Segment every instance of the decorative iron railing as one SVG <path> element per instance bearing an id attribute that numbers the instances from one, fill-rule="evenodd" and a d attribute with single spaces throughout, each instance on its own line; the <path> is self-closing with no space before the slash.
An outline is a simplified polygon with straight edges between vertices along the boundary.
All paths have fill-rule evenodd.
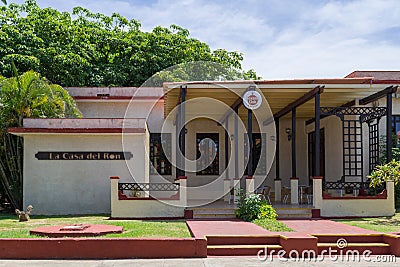
<path id="1" fill-rule="evenodd" d="M 363 189 L 369 191 L 369 194 L 376 194 L 382 192 L 382 190 L 386 188 L 385 184 L 377 187 L 376 188 L 370 187 L 370 183 L 368 182 L 347 182 L 338 181 L 334 182 L 324 182 L 323 185 L 323 190 L 327 190 L 332 189 L 340 190 L 340 189 L 352 191 L 355 189 L 359 189 L 357 190 Z"/>
<path id="2" fill-rule="evenodd" d="M 179 191 L 179 184 L 175 183 L 119 183 L 118 185 L 118 189 L 121 190 L 127 190 L 146 191 Z"/>

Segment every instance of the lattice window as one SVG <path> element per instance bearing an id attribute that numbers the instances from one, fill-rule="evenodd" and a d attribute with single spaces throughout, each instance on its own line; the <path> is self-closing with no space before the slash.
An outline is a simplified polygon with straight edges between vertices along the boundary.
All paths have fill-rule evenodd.
<path id="1" fill-rule="evenodd" d="M 362 137 L 362 127 L 361 123 L 357 120 L 348 120 L 344 119 L 343 122 L 343 175 L 344 179 L 347 177 L 358 178 L 363 179 L 363 160 Z"/>
<path id="2" fill-rule="evenodd" d="M 369 131 L 369 172 L 371 173 L 377 164 L 378 163 L 379 155 L 379 121 L 377 120 L 376 122 L 372 122 L 368 123 Z"/>

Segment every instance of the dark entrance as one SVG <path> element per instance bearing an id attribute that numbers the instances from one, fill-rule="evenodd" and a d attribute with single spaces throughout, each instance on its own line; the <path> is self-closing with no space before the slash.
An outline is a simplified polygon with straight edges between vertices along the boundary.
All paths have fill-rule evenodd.
<path id="1" fill-rule="evenodd" d="M 315 177 L 315 167 L 316 163 L 315 150 L 315 131 L 308 133 L 308 169 L 309 177 Z M 320 167 L 320 175 L 325 178 L 325 139 L 324 128 L 323 128 L 321 129 L 320 130 L 320 163 L 319 161 Z M 312 184 L 312 179 L 310 178 L 310 179 L 309 183 Z"/>

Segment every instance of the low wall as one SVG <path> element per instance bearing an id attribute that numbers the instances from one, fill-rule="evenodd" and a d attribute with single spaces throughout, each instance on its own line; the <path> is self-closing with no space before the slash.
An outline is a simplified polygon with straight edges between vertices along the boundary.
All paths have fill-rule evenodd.
<path id="1" fill-rule="evenodd" d="M 184 218 L 184 214 L 187 200 L 186 199 L 186 179 L 180 179 L 179 198 L 173 199 L 155 199 L 151 197 L 135 198 L 123 197 L 119 194 L 118 185 L 119 177 L 111 177 L 111 218 L 120 218 L 145 219 Z"/>
<path id="2" fill-rule="evenodd" d="M 196 258 L 207 257 L 207 242 L 205 239 L 185 238 L 144 239 L 112 238 L 92 238 L 88 239 L 76 238 L 63 238 L 27 239 L 0 239 L 0 258 L 3 259 L 117 259 L 140 258 Z"/>
<path id="3" fill-rule="evenodd" d="M 375 197 L 365 197 L 361 196 L 357 197 L 324 197 L 322 189 L 322 177 L 313 179 L 313 192 L 314 208 L 320 210 L 320 215 L 323 217 L 368 217 L 387 216 L 391 216 L 395 214 L 395 201 L 394 182 L 386 182 L 386 195 L 379 195 Z"/>

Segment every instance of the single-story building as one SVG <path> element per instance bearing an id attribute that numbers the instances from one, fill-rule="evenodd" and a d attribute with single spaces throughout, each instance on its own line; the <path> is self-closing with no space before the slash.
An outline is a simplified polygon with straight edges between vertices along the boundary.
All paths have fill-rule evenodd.
<path id="1" fill-rule="evenodd" d="M 306 201 L 320 216 L 369 216 L 390 215 L 394 213 L 394 187 L 390 182 L 376 196 L 369 193 L 367 177 L 384 155 L 390 161 L 391 153 L 381 154 L 380 147 L 390 148 L 399 145 L 397 137 L 400 132 L 400 102 L 397 91 L 400 80 L 400 71 L 356 71 L 342 78 L 283 80 L 178 82 L 164 83 L 163 87 L 130 87 L 66 88 L 75 99 L 83 115 L 83 119 L 24 119 L 23 128 L 10 128 L 8 132 L 24 137 L 24 159 L 23 206 L 33 205 L 37 214 L 109 214 L 113 217 L 147 218 L 162 217 L 183 217 L 186 210 L 218 200 L 230 202 L 233 188 L 242 188 L 249 192 L 265 186 L 271 187 L 271 201 L 298 205 L 302 200 L 303 188 L 311 185 L 311 200 Z"/>

